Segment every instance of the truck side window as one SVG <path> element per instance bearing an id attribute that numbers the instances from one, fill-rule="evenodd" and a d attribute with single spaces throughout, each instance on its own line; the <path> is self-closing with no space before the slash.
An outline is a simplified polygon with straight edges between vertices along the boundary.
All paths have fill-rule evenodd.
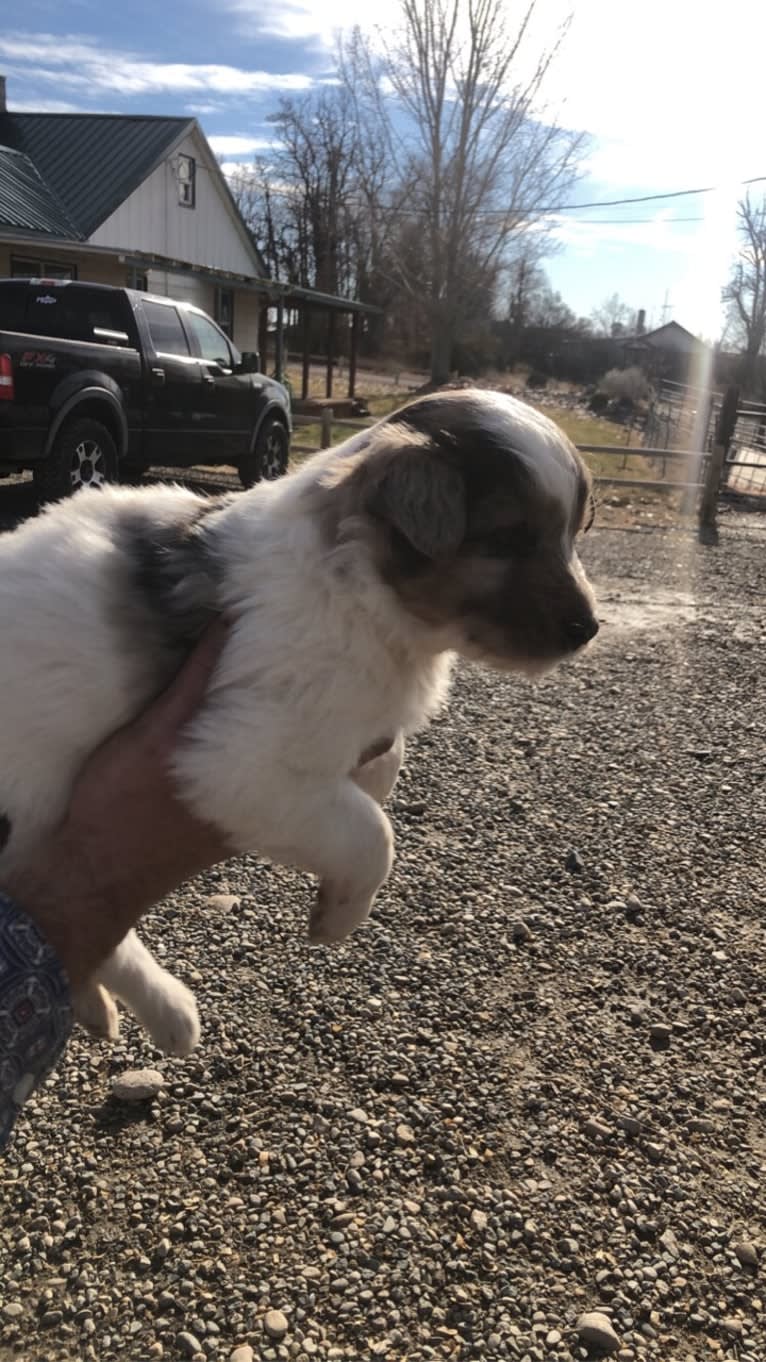
<path id="1" fill-rule="evenodd" d="M 158 354 L 180 355 L 189 356 L 189 351 L 187 337 L 175 307 L 143 300 L 142 306 L 148 325 L 153 345 Z"/>
<path id="2" fill-rule="evenodd" d="M 136 343 L 135 326 L 127 301 L 120 292 L 93 288 L 71 288 L 66 284 L 59 284 L 54 281 L 40 281 L 26 286 L 26 331 L 39 336 L 77 341 L 127 345 Z"/>
<path id="3" fill-rule="evenodd" d="M 223 334 L 209 319 L 193 312 L 188 312 L 185 317 L 196 339 L 201 357 L 208 362 L 214 363 L 223 368 L 234 368 L 230 349 L 226 338 Z"/>

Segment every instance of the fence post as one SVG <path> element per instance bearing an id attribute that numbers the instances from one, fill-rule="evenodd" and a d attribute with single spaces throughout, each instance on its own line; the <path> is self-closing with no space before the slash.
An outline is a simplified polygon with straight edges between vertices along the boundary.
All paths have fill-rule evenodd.
<path id="1" fill-rule="evenodd" d="M 707 529 L 715 527 L 718 496 L 726 452 L 726 446 L 716 441 L 713 445 L 709 459 L 699 507 L 699 524 Z"/>
<path id="2" fill-rule="evenodd" d="M 332 425 L 334 417 L 333 409 L 325 407 L 321 413 L 321 427 L 320 448 L 325 449 L 330 447 L 332 443 Z"/>
<path id="3" fill-rule="evenodd" d="M 699 522 L 701 526 L 709 529 L 715 527 L 718 497 L 722 479 L 727 451 L 733 435 L 736 422 L 739 397 L 739 389 L 734 385 L 727 389 L 721 406 L 699 507 Z"/>

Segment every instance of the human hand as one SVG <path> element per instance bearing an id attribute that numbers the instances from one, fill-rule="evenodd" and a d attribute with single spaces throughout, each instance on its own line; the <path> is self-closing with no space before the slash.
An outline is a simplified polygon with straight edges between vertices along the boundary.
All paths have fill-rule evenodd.
<path id="1" fill-rule="evenodd" d="M 87 980 L 147 909 L 182 882 L 232 854 L 220 830 L 197 819 L 181 801 L 170 772 L 173 755 L 185 727 L 202 703 L 225 641 L 226 625 L 219 620 L 207 631 L 170 686 L 143 714 L 105 741 L 88 760 L 74 783 L 67 813 L 58 828 L 36 854 L 34 864 L 20 869 L 2 886 L 29 915 L 57 953 L 74 990 Z"/>

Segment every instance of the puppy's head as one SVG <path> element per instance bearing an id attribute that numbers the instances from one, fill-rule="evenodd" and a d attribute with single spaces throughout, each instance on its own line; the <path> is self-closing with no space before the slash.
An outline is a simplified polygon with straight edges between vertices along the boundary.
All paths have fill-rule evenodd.
<path id="1" fill-rule="evenodd" d="M 597 631 L 593 596 L 575 551 L 575 540 L 588 518 L 591 499 L 589 474 L 572 444 L 554 424 L 521 402 L 501 394 L 472 390 L 431 395 L 418 399 L 339 451 L 337 462 L 328 469 L 338 535 L 363 528 L 378 572 L 411 616 L 422 623 L 445 646 L 497 667 L 537 673 L 584 645 Z"/>

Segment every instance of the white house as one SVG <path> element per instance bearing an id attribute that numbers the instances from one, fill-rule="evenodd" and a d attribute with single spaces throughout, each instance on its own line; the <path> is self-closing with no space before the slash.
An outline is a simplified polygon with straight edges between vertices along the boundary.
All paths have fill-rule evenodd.
<path id="1" fill-rule="evenodd" d="M 145 289 L 193 301 L 214 316 L 242 351 L 258 349 L 259 313 L 269 290 L 266 270 L 208 142 L 195 119 L 91 114 L 16 113 L 6 108 L 4 79 L 0 76 L 0 276 L 17 275 L 82 278 Z"/>

